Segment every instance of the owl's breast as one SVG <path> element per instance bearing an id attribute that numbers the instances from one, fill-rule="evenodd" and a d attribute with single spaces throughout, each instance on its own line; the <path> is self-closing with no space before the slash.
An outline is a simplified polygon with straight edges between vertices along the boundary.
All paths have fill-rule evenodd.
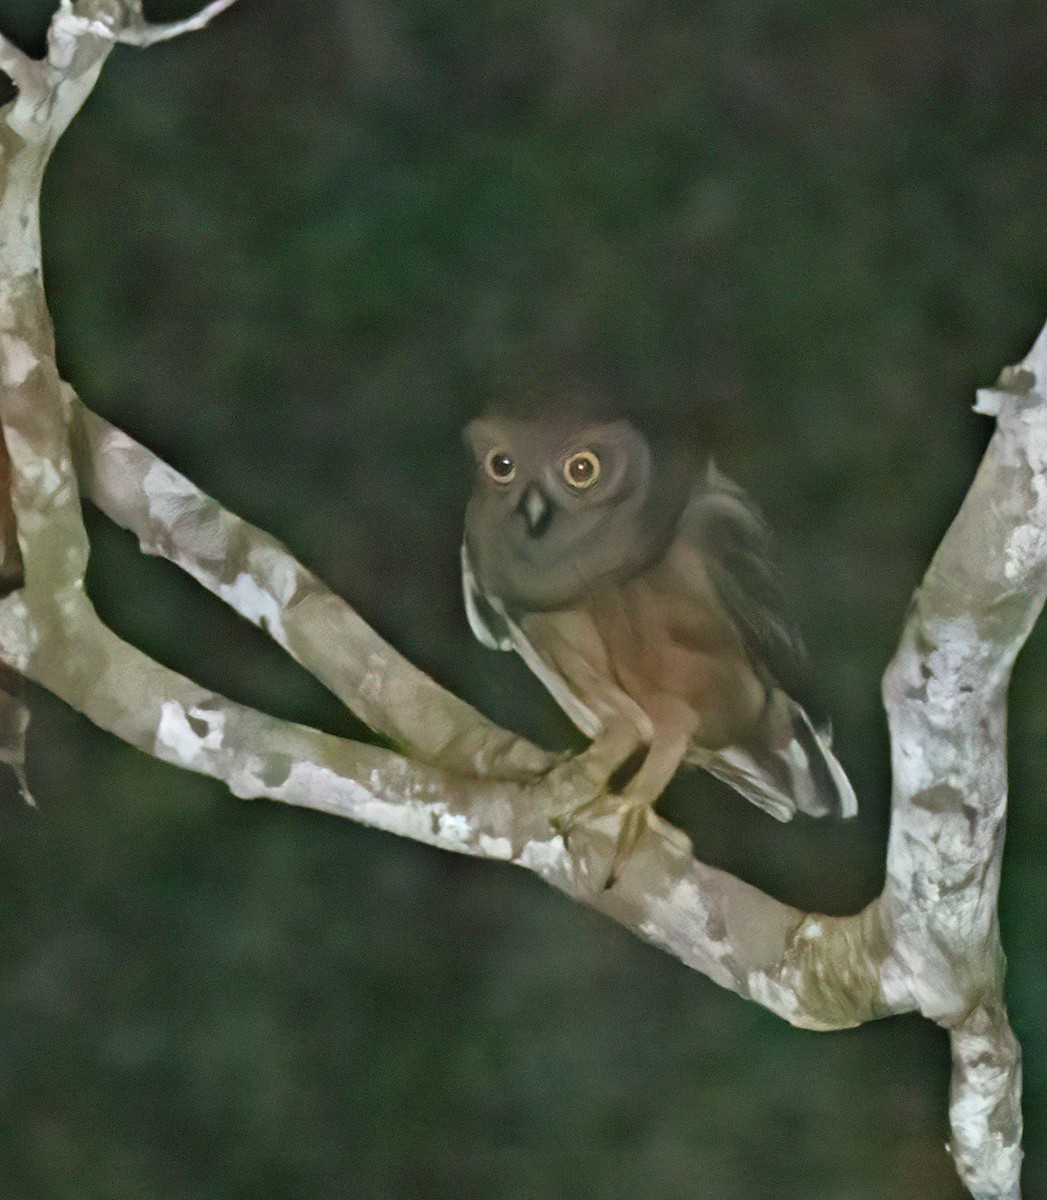
<path id="1" fill-rule="evenodd" d="M 643 739 L 649 741 L 653 734 L 653 725 L 646 711 L 623 686 L 615 665 L 616 647 L 607 642 L 588 603 L 583 603 L 553 612 L 529 613 L 520 618 L 520 628 L 527 642 L 527 647 L 518 647 L 532 668 L 571 719 L 587 736 L 594 737 L 606 726 L 624 717 L 636 727 Z M 533 655 L 541 661 L 535 664 Z"/>
<path id="2" fill-rule="evenodd" d="M 634 724 L 646 741 L 665 721 L 684 722 L 700 746 L 715 749 L 743 736 L 762 712 L 766 691 L 750 664 L 738 632 L 697 564 L 686 560 L 681 567 L 670 557 L 633 579 L 598 585 L 572 606 L 553 612 L 528 613 L 519 620 L 531 650 L 542 660 L 539 676 L 579 727 L 593 736 L 577 714 L 583 709 L 602 726 L 623 716 Z"/>
<path id="3" fill-rule="evenodd" d="M 738 630 L 724 608 L 696 552 L 682 546 L 643 574 L 620 584 L 594 589 L 588 601 L 595 629 L 604 647 L 617 686 L 657 721 L 657 713 L 686 709 L 691 713 L 695 738 L 705 747 L 715 748 L 744 736 L 761 713 L 767 690 L 752 666 Z"/>

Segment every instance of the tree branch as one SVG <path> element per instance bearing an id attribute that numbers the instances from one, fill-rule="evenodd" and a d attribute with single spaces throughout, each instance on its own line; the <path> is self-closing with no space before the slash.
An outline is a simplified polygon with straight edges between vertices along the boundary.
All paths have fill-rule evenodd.
<path id="1" fill-rule="evenodd" d="M 160 24 L 152 24 L 139 20 L 129 24 L 116 33 L 116 40 L 122 43 L 138 47 L 145 47 L 189 33 L 203 29 L 217 16 L 232 6 L 237 0 L 214 0 L 192 17 L 179 21 Z"/>
<path id="2" fill-rule="evenodd" d="M 225 510 L 187 479 L 123 432 L 86 408 L 67 384 L 76 471 L 82 489 L 113 521 L 137 535 L 143 552 L 166 557 L 274 639 L 372 729 L 412 756 L 467 774 L 522 779 L 550 769 L 558 759 L 493 724 L 417 669 L 375 633 L 347 604 L 293 558 L 277 540 Z"/>

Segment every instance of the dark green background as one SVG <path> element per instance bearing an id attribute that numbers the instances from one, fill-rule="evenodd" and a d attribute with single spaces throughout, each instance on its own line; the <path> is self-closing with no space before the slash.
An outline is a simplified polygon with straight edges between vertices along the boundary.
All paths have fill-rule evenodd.
<path id="1" fill-rule="evenodd" d="M 719 460 L 766 506 L 862 813 L 853 825 L 780 827 L 699 775 L 682 777 L 662 807 L 692 830 L 699 854 L 802 906 L 851 912 L 881 886 L 889 778 L 878 685 L 911 593 L 969 481 L 991 425 L 970 412 L 974 389 L 1024 353 L 1047 316 L 1047 18 L 1042 3 L 785 0 L 680 4 L 622 0 L 243 0 L 208 31 L 146 52 L 120 48 L 54 158 L 45 195 L 45 261 L 63 368 L 89 404 L 144 441 L 234 510 L 278 535 L 400 649 L 491 716 L 554 747 L 578 743 L 524 667 L 474 644 L 460 609 L 455 562 L 468 473 L 458 430 L 511 376 L 565 350 L 618 374 L 625 392 L 660 412 L 689 405 Z M 39 810 L 25 809 L 3 783 L 0 889 L 7 929 L 0 945 L 0 1191 L 7 1200 L 568 1200 L 765 1200 L 955 1200 L 963 1194 L 945 1150 L 948 1055 L 944 1033 L 913 1017 L 830 1036 L 797 1032 L 511 868 L 453 857 L 321 815 L 250 802 L 128 750 L 36 690 L 30 764 Z M 255 631 L 95 517 L 90 593 L 115 629 L 201 682 L 285 716 L 358 737 L 359 726 Z M 1018 666 L 1011 712 L 1013 808 L 1001 899 L 1012 1014 L 1026 1053 L 1027 1198 L 1047 1197 L 1046 634 L 1037 633 Z M 2 0 L 0 29 L 39 51 L 50 3 Z"/>

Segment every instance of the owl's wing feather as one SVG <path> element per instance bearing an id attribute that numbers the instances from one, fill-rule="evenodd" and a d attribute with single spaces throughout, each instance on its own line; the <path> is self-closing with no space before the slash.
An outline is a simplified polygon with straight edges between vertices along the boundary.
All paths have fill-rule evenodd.
<path id="1" fill-rule="evenodd" d="M 788 618 L 782 588 L 774 565 L 772 533 L 761 513 L 744 491 L 710 463 L 705 479 L 694 490 L 681 520 L 681 533 L 696 545 L 719 597 L 735 623 L 752 662 L 770 686 L 768 704 L 758 733 L 745 745 L 736 745 L 712 754 L 695 751 L 692 759 L 780 820 L 788 820 L 797 809 L 813 816 L 853 817 L 858 809 L 854 791 L 832 750 L 830 725 L 817 714 L 811 697 L 806 655 L 799 632 Z"/>
<path id="2" fill-rule="evenodd" d="M 733 746 L 716 753 L 694 752 L 686 761 L 701 767 L 777 820 L 788 823 L 795 814 L 796 805 L 792 798 L 783 793 L 760 769 L 759 765 L 750 754 L 738 747 Z"/>
<path id="3" fill-rule="evenodd" d="M 747 494 L 710 462 L 705 478 L 695 488 L 681 518 L 679 532 L 697 546 L 718 595 L 736 625 L 753 663 L 800 703 L 810 708 L 806 653 L 798 630 L 788 617 L 782 586 L 773 560 L 773 535 L 761 512 Z"/>
<path id="4" fill-rule="evenodd" d="M 510 651 L 516 648 L 507 618 L 500 605 L 491 602 L 479 587 L 464 540 L 461 547 L 461 559 L 463 594 L 468 622 L 474 635 L 481 644 L 492 650 Z"/>
<path id="5" fill-rule="evenodd" d="M 846 774 L 832 752 L 826 735 L 815 728 L 802 707 L 776 687 L 770 695 L 760 728 L 748 743 L 728 746 L 716 752 L 694 748 L 686 760 L 702 767 L 732 787 L 778 820 L 789 821 L 798 810 L 814 817 L 831 816 L 846 819 L 857 815 L 857 799 Z"/>
<path id="6" fill-rule="evenodd" d="M 498 598 L 484 593 L 479 585 L 472 567 L 467 547 L 463 541 L 461 549 L 462 577 L 466 611 L 471 630 L 481 643 L 491 649 L 517 652 L 531 671 L 546 688 L 578 729 L 589 738 L 594 738 L 603 726 L 600 718 L 571 691 L 563 677 L 548 664 L 538 652 L 517 621 L 512 617 Z"/>
<path id="7" fill-rule="evenodd" d="M 576 727 L 589 739 L 596 738 L 604 726 L 600 717 L 573 692 L 561 674 L 548 664 L 518 624 L 511 617 L 506 616 L 514 648 L 532 672 L 546 688 Z"/>

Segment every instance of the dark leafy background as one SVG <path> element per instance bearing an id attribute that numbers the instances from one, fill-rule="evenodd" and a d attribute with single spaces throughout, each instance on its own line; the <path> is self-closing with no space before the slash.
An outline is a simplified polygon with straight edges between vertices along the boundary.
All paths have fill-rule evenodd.
<path id="1" fill-rule="evenodd" d="M 910 595 L 971 477 L 990 426 L 969 411 L 974 389 L 1024 353 L 1047 313 L 1047 18 L 1040 2 L 761 0 L 683 4 L 637 0 L 244 0 L 206 32 L 143 53 L 121 47 L 54 157 L 45 197 L 46 267 L 63 368 L 90 404 L 149 444 L 235 511 L 276 533 L 405 653 L 489 714 L 553 747 L 576 743 L 560 714 L 519 664 L 474 645 L 459 607 L 455 562 L 468 473 L 458 431 L 513 376 L 566 349 L 615 376 L 654 413 L 690 411 L 717 457 L 772 513 L 796 605 L 863 809 L 854 825 L 779 827 L 698 775 L 680 778 L 662 807 L 692 830 L 699 853 L 795 903 L 841 913 L 867 902 L 881 886 L 889 780 L 878 684 Z M 942 1031 L 911 1017 L 830 1036 L 795 1031 L 509 867 L 455 858 L 323 816 L 230 798 L 222 789 L 131 752 L 37 690 L 30 759 L 38 812 L 3 788 L 0 876 L 7 931 L 0 943 L 0 1190 L 12 1200 L 342 1200 L 777 1197 L 786 1200 L 953 1200 L 963 1195 L 945 1151 L 948 1048 Z M 352 736 L 361 730 L 311 679 L 167 564 L 141 559 L 132 540 L 95 518 L 90 590 L 106 620 L 160 659 L 239 699 Z M 1012 816 L 1001 900 L 1013 1016 L 1027 1053 L 1027 1196 L 1047 1198 L 1047 950 L 1045 634 L 1025 651 L 1012 692 Z M 3 0 L 0 28 L 39 53 L 51 4 Z M 155 3 L 153 17 L 185 16 L 191 5 Z"/>

